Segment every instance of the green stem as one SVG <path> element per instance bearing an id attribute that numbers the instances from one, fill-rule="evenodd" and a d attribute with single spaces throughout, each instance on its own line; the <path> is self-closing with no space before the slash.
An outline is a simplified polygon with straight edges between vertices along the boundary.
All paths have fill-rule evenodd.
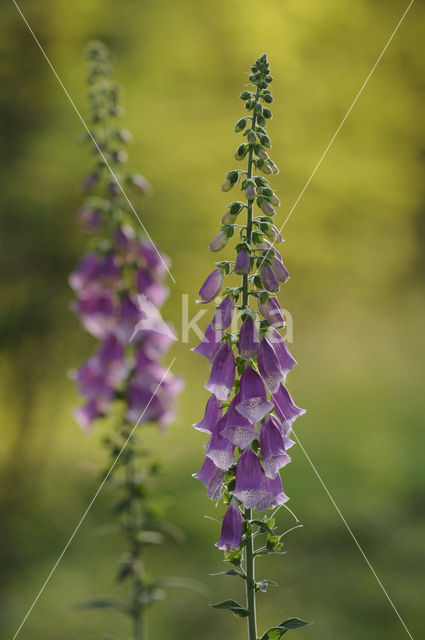
<path id="1" fill-rule="evenodd" d="M 257 640 L 256 609 L 255 580 L 255 567 L 254 544 L 252 533 L 246 534 L 247 540 L 245 551 L 246 590 L 247 608 L 249 612 L 248 621 L 248 640 Z M 245 510 L 244 518 L 246 523 L 251 521 L 252 517 L 252 509 L 250 508 Z"/>
<path id="2" fill-rule="evenodd" d="M 245 550 L 246 593 L 247 607 L 249 614 L 247 619 L 248 625 L 248 640 L 257 640 L 256 609 L 255 584 L 255 567 L 254 540 L 251 532 L 245 534 L 247 539 Z M 248 200 L 247 209 L 246 241 L 250 246 L 252 237 L 253 200 Z M 248 307 L 249 286 L 248 274 L 243 275 L 242 294 L 242 309 Z M 247 174 L 247 179 L 251 179 L 253 171 L 253 146 L 251 145 L 248 153 Z M 247 530 L 247 522 L 252 521 L 252 508 L 247 508 L 244 513 L 245 527 Z M 251 126 L 255 130 L 256 120 L 256 114 L 254 111 Z M 255 102 L 257 105 L 259 99 L 260 89 L 257 87 Z"/>
<path id="3" fill-rule="evenodd" d="M 147 640 L 147 634 L 145 629 L 144 610 L 143 604 L 141 600 L 143 589 L 144 564 L 141 555 L 141 546 L 138 537 L 142 527 L 140 508 L 140 497 L 134 492 L 136 471 L 135 460 L 135 453 L 133 445 L 128 453 L 127 472 L 127 476 L 129 496 L 129 548 L 133 565 L 133 576 L 131 598 L 134 640 Z"/>

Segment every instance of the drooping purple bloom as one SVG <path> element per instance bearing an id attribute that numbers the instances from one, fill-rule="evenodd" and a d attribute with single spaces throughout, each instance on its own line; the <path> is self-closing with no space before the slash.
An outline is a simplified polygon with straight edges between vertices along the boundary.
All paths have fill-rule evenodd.
<path id="1" fill-rule="evenodd" d="M 279 282 L 285 283 L 289 279 L 290 275 L 288 271 L 284 265 L 281 259 L 277 256 L 275 256 L 272 261 L 271 268 L 274 275 Z"/>
<path id="2" fill-rule="evenodd" d="M 276 507 L 287 502 L 289 498 L 286 495 L 283 490 L 280 474 L 279 473 L 272 479 L 265 477 L 264 480 L 264 485 L 265 495 L 257 505 L 256 508 L 259 510 L 263 510 Z"/>
<path id="3" fill-rule="evenodd" d="M 221 291 L 223 287 L 224 275 L 221 269 L 217 268 L 208 276 L 201 288 L 199 292 L 200 300 L 201 303 L 207 303 L 213 300 Z"/>
<path id="4" fill-rule="evenodd" d="M 273 347 L 267 339 L 266 337 L 263 337 L 260 343 L 258 354 L 258 365 L 261 376 L 266 386 L 270 393 L 277 393 L 280 383 L 284 380 L 284 375 L 281 369 L 280 362 L 276 353 Z"/>
<path id="5" fill-rule="evenodd" d="M 236 472 L 236 479 L 235 488 L 232 493 L 243 504 L 245 508 L 251 508 L 256 506 L 266 495 L 266 491 L 264 485 L 264 476 L 259 459 L 250 447 L 241 454 L 237 463 Z"/>
<path id="6" fill-rule="evenodd" d="M 260 274 L 264 289 L 270 292 L 274 293 L 279 291 L 280 287 L 279 282 L 274 273 L 271 267 L 268 263 L 264 263 L 260 270 Z"/>
<path id="7" fill-rule="evenodd" d="M 266 477 L 273 479 L 281 468 L 288 464 L 291 460 L 285 449 L 284 439 L 281 431 L 273 419 L 270 417 L 261 425 L 260 438 L 260 444 L 263 462 L 263 467 Z"/>
<path id="8" fill-rule="evenodd" d="M 247 360 L 253 358 L 257 355 L 259 344 L 259 337 L 256 325 L 252 317 L 248 315 L 243 322 L 240 330 L 238 346 L 239 355 Z"/>
<path id="9" fill-rule="evenodd" d="M 207 490 L 207 495 L 214 500 L 220 498 L 222 485 L 222 481 L 224 477 L 224 471 L 218 468 L 209 457 L 206 457 L 204 462 L 199 472 L 194 474 L 193 477 L 200 480 L 205 486 Z"/>
<path id="10" fill-rule="evenodd" d="M 77 221 L 85 231 L 92 231 L 98 228 L 102 223 L 102 216 L 101 212 L 88 205 L 84 205 L 77 211 L 76 218 Z"/>
<path id="11" fill-rule="evenodd" d="M 265 387 L 260 375 L 249 365 L 243 373 L 240 380 L 240 401 L 236 408 L 239 413 L 246 418 L 253 424 L 260 420 L 273 409 L 273 404 L 268 401 Z"/>
<path id="12" fill-rule="evenodd" d="M 232 499 L 223 520 L 220 539 L 215 545 L 220 549 L 229 552 L 233 549 L 239 549 L 243 530 L 243 518 L 240 509 L 236 500 Z"/>
<path id="13" fill-rule="evenodd" d="M 291 425 L 297 418 L 305 413 L 305 409 L 297 407 L 294 403 L 289 392 L 283 384 L 280 384 L 278 391 L 273 395 L 274 404 L 274 408 L 280 420 L 284 423 Z"/>
<path id="14" fill-rule="evenodd" d="M 297 362 L 290 353 L 284 340 L 276 329 L 271 328 L 268 338 L 271 343 L 276 354 L 279 360 L 280 366 L 283 373 L 285 376 L 297 363 Z"/>
<path id="15" fill-rule="evenodd" d="M 262 302 L 258 298 L 258 304 L 259 310 L 262 316 L 268 321 L 270 325 L 277 328 L 281 328 L 285 326 L 285 323 L 282 310 L 277 298 L 273 297 L 269 297 L 266 302 Z"/>
<path id="16" fill-rule="evenodd" d="M 210 458 L 219 469 L 226 470 L 234 463 L 234 445 L 226 438 L 221 435 L 221 430 L 225 427 L 226 421 L 225 415 L 218 423 L 215 428 L 208 443 L 205 451 L 205 455 Z"/>
<path id="17" fill-rule="evenodd" d="M 137 272 L 136 277 L 136 281 L 137 291 L 144 294 L 156 307 L 160 308 L 166 299 L 167 299 L 169 292 L 168 288 L 156 281 L 156 280 L 149 271 L 144 268 L 140 268 Z"/>
<path id="18" fill-rule="evenodd" d="M 235 395 L 230 404 L 226 416 L 226 427 L 220 432 L 223 436 L 230 440 L 233 444 L 241 449 L 244 449 L 252 443 L 258 436 L 257 432 L 249 421 L 236 410 L 236 406 L 240 403 L 240 395 L 239 393 Z"/>
<path id="19" fill-rule="evenodd" d="M 89 292 L 78 299 L 74 307 L 81 319 L 83 325 L 87 331 L 96 337 L 102 339 L 109 335 L 113 329 L 115 323 L 114 316 L 115 310 L 113 297 L 108 293 L 93 293 Z"/>
<path id="20" fill-rule="evenodd" d="M 236 371 L 235 366 L 235 360 L 232 347 L 227 342 L 222 345 L 214 359 L 209 380 L 205 385 L 205 388 L 216 396 L 218 400 L 225 401 L 228 397 L 233 386 Z"/>
<path id="21" fill-rule="evenodd" d="M 236 259 L 234 271 L 236 274 L 241 275 L 250 274 L 250 255 L 248 251 L 243 247 L 238 253 Z"/>
<path id="22" fill-rule="evenodd" d="M 212 323 L 210 323 L 207 328 L 205 332 L 204 337 L 200 344 L 196 347 L 191 350 L 198 354 L 204 356 L 210 361 L 208 362 L 213 362 L 216 355 L 221 346 L 221 339 L 224 334 L 224 330 L 219 330 L 215 331 L 212 326 Z"/>
<path id="23" fill-rule="evenodd" d="M 217 309 L 211 323 L 212 328 L 216 331 L 218 330 L 227 329 L 230 325 L 232 321 L 234 310 L 234 301 L 232 295 L 227 295 L 223 300 Z"/>
<path id="24" fill-rule="evenodd" d="M 200 431 L 208 433 L 212 433 L 218 422 L 222 416 L 222 411 L 220 408 L 220 402 L 213 393 L 209 398 L 206 405 L 205 413 L 203 418 L 200 422 L 193 424 L 194 428 Z"/>

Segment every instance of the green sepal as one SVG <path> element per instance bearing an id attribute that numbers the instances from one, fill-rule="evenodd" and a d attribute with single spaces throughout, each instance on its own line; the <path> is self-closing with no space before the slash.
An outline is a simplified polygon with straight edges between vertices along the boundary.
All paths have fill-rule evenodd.
<path id="1" fill-rule="evenodd" d="M 272 94 L 268 92 L 263 92 L 263 96 L 262 96 L 265 103 L 271 104 L 273 101 L 274 100 Z"/>
<path id="2" fill-rule="evenodd" d="M 273 535 L 273 532 L 269 525 L 265 521 L 259 520 L 253 520 L 250 522 L 254 525 L 258 526 L 261 531 L 268 534 Z"/>
<path id="3" fill-rule="evenodd" d="M 273 117 L 272 114 L 271 110 L 268 108 L 264 107 L 263 110 L 263 116 L 267 119 L 271 119 Z"/>
<path id="4" fill-rule="evenodd" d="M 246 576 L 245 576 L 240 572 L 235 569 L 228 569 L 230 570 L 226 570 L 214 573 L 208 574 L 211 576 L 229 575 L 230 576 L 237 576 L 245 580 L 246 580 Z"/>
<path id="5" fill-rule="evenodd" d="M 243 91 L 242 93 L 241 91 L 240 98 L 243 100 L 247 100 L 251 98 L 252 93 L 248 91 Z"/>
<path id="6" fill-rule="evenodd" d="M 256 583 L 255 588 L 256 586 L 256 591 L 260 591 L 264 593 L 267 592 L 268 587 L 271 586 L 276 587 L 279 585 L 276 582 L 268 579 L 264 579 Z"/>
<path id="7" fill-rule="evenodd" d="M 253 283 L 257 288 L 262 288 L 263 285 L 262 284 L 261 276 L 257 274 L 257 275 L 254 276 Z"/>
<path id="8" fill-rule="evenodd" d="M 257 136 L 255 132 L 252 129 L 247 132 L 247 139 L 248 143 L 254 145 L 257 141 Z"/>
<path id="9" fill-rule="evenodd" d="M 238 201 L 234 201 L 227 206 L 227 210 L 228 210 L 230 215 L 235 216 L 233 215 L 238 215 L 245 206 L 246 206 L 244 202 Z"/>
<path id="10" fill-rule="evenodd" d="M 261 126 L 265 126 L 266 124 L 266 120 L 262 114 L 258 114 L 257 117 L 257 121 Z"/>
<path id="11" fill-rule="evenodd" d="M 219 603 L 210 606 L 213 608 L 226 610 L 230 610 L 235 616 L 240 617 L 245 617 L 249 616 L 249 611 L 237 602 L 233 600 L 226 600 Z"/>
<path id="12" fill-rule="evenodd" d="M 254 244 L 258 244 L 262 243 L 264 238 L 263 234 L 257 231 L 254 231 L 252 234 L 252 241 Z"/>
<path id="13" fill-rule="evenodd" d="M 247 120 L 246 118 L 242 118 L 235 124 L 234 129 L 234 130 L 237 134 L 238 133 L 244 130 L 246 126 L 247 122 Z"/>
<path id="14" fill-rule="evenodd" d="M 124 601 L 114 598 L 101 598 L 95 598 L 78 604 L 76 608 L 83 609 L 112 609 L 124 611 L 127 611 L 129 608 L 128 604 Z"/>

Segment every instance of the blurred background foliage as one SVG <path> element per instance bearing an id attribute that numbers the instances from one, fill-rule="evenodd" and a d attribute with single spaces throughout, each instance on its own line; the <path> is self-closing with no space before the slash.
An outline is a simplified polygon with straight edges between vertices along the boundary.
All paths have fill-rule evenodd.
<path id="1" fill-rule="evenodd" d="M 424 94 L 424 7 L 418 1 L 411 10 L 285 228 L 284 258 L 293 277 L 281 293 L 281 301 L 294 317 L 294 353 L 300 364 L 289 379 L 296 401 L 309 410 L 296 430 L 413 634 L 418 639 L 425 631 L 421 615 L 424 559 L 423 478 L 424 254 L 425 219 L 423 98 Z M 101 38 L 114 50 L 116 77 L 126 87 L 126 124 L 134 134 L 129 163 L 152 180 L 156 195 L 147 202 L 132 199 L 154 239 L 172 257 L 175 280 L 164 314 L 180 328 L 181 294 L 188 293 L 192 312 L 198 288 L 215 260 L 206 250 L 229 200 L 219 189 L 225 172 L 235 167 L 232 155 L 238 139 L 231 129 L 242 112 L 238 94 L 251 61 L 266 50 L 275 76 L 274 119 L 269 127 L 281 173 L 272 180 L 282 202 L 279 220 L 283 221 L 403 12 L 408 1 L 269 0 L 266 4 L 233 0 L 229 2 L 101 0 L 22 0 L 21 7 L 77 106 L 86 113 L 84 49 L 89 38 Z M 95 491 L 103 458 L 99 431 L 84 437 L 70 415 L 78 399 L 66 372 L 89 354 L 92 344 L 68 308 L 72 298 L 66 278 L 84 250 L 85 239 L 75 226 L 74 213 L 83 199 L 78 186 L 90 164 L 86 148 L 76 145 L 82 126 L 11 1 L 3 4 L 0 49 L 2 164 L 0 179 L 2 301 L 0 323 L 0 368 L 2 423 L 0 446 L 1 572 L 0 620 L 6 636 L 11 638 Z M 293 614 L 315 621 L 314 626 L 296 632 L 299 639 L 351 638 L 396 640 L 407 636 L 298 446 L 293 448 L 293 463 L 284 470 L 284 486 L 304 527 L 287 535 L 287 554 L 278 561 L 262 559 L 258 569 L 281 584 L 259 603 L 262 627 Z M 192 333 L 190 343 L 176 345 L 174 369 L 188 379 L 177 422 L 166 436 L 144 427 L 150 448 L 163 462 L 162 490 L 170 518 L 185 531 L 185 541 L 152 551 L 148 560 L 154 575 L 181 575 L 205 581 L 210 595 L 175 590 L 151 611 L 151 640 L 171 635 L 176 640 L 245 638 L 245 624 L 229 615 L 208 609 L 209 601 L 241 596 L 237 582 L 207 575 L 221 569 L 221 553 L 214 549 L 219 527 L 202 515 L 218 515 L 201 486 L 189 476 L 201 465 L 203 438 L 190 424 L 200 419 L 207 393 L 200 388 L 208 373 L 206 363 L 188 349 L 198 342 Z M 115 614 L 75 611 L 74 603 L 110 592 L 121 541 L 105 534 L 111 498 L 107 489 L 99 497 L 22 630 L 20 638 L 83 639 L 130 633 Z M 291 516 L 282 510 L 282 528 L 292 526 Z"/>

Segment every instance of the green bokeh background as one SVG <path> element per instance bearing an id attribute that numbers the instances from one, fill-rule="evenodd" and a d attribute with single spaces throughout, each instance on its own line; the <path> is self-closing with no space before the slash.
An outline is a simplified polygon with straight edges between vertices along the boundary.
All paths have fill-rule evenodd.
<path id="1" fill-rule="evenodd" d="M 293 352 L 300 364 L 288 379 L 296 401 L 309 410 L 295 430 L 415 638 L 423 637 L 424 487 L 423 465 L 424 365 L 424 253 L 425 220 L 423 99 L 424 95 L 424 7 L 415 3 L 285 228 L 284 258 L 293 277 L 281 292 L 281 302 L 294 318 Z M 126 124 L 135 136 L 130 152 L 131 165 L 146 175 L 155 187 L 154 199 L 134 203 L 155 241 L 172 257 L 175 280 L 163 314 L 181 328 L 181 294 L 188 293 L 192 312 L 198 288 L 214 262 L 207 248 L 229 199 L 218 190 L 225 172 L 236 166 L 232 156 L 238 139 L 231 129 L 242 111 L 238 95 L 251 61 L 266 50 L 275 76 L 274 118 L 269 127 L 281 173 L 272 180 L 282 202 L 278 219 L 283 222 L 406 7 L 407 1 L 340 0 L 198 1 L 24 0 L 19 4 L 79 109 L 86 113 L 84 48 L 89 38 L 103 38 L 114 50 L 116 75 L 126 89 Z M 89 354 L 93 344 L 69 309 L 72 296 L 66 277 L 83 252 L 85 239 L 75 226 L 74 213 L 83 199 L 78 187 L 90 162 L 86 149 L 75 144 L 82 126 L 11 1 L 2 3 L 1 63 L 1 265 L 0 372 L 2 419 L 0 446 L 1 567 L 0 622 L 5 638 L 12 637 L 97 488 L 99 467 L 106 461 L 98 433 L 84 437 L 70 415 L 78 399 L 66 372 Z M 293 448 L 293 463 L 284 470 L 284 487 L 304 527 L 287 535 L 287 555 L 260 561 L 258 574 L 276 579 L 281 587 L 259 598 L 260 631 L 292 614 L 314 621 L 314 626 L 296 632 L 299 639 L 353 638 L 399 640 L 407 635 L 299 447 Z M 190 343 L 174 346 L 175 368 L 187 381 L 177 420 L 165 437 L 146 427 L 146 442 L 164 461 L 162 484 L 169 517 L 185 531 L 186 540 L 151 552 L 148 562 L 153 575 L 181 575 L 205 582 L 208 594 L 174 590 L 150 612 L 151 639 L 189 640 L 245 637 L 245 622 L 209 608 L 208 603 L 229 597 L 244 598 L 237 581 L 207 575 L 222 568 L 221 555 L 213 546 L 218 534 L 216 523 L 202 516 L 218 514 L 201 486 L 190 477 L 201 465 L 204 437 L 190 426 L 200 418 L 207 395 L 201 386 L 208 374 L 206 362 L 188 349 L 197 343 L 192 333 Z M 120 593 L 112 583 L 122 542 L 101 533 L 109 520 L 110 492 L 107 488 L 99 497 L 21 631 L 20 637 L 69 640 L 131 635 L 125 620 L 110 612 L 76 612 L 75 603 L 97 595 Z M 291 527 L 291 517 L 283 509 L 281 527 Z"/>

